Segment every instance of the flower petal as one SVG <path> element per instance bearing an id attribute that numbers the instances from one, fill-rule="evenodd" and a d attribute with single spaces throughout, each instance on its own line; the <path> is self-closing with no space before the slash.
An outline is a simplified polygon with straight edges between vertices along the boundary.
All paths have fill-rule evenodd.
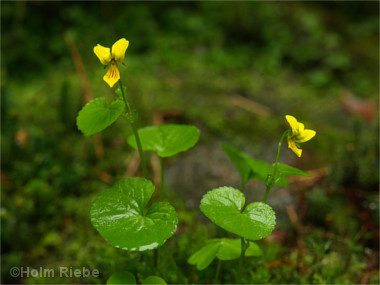
<path id="1" fill-rule="evenodd" d="M 112 49 L 112 56 L 115 60 L 119 62 L 123 62 L 124 61 L 125 53 L 129 45 L 129 41 L 127 41 L 124 37 L 113 44 Z"/>
<path id="2" fill-rule="evenodd" d="M 110 49 L 102 46 L 98 44 L 98 45 L 94 47 L 94 52 L 99 59 L 103 65 L 107 65 L 109 64 L 111 60 L 111 56 Z"/>
<path id="3" fill-rule="evenodd" d="M 111 64 L 111 65 L 106 74 L 104 75 L 103 80 L 112 88 L 116 82 L 120 79 L 120 73 L 116 65 L 117 64 Z"/>
<path id="4" fill-rule="evenodd" d="M 291 127 L 294 135 L 295 134 L 298 132 L 298 123 L 295 117 L 289 115 L 285 115 L 286 119 Z"/>
<path id="5" fill-rule="evenodd" d="M 305 129 L 307 130 L 305 130 L 299 134 L 300 135 L 296 137 L 296 142 L 301 143 L 305 142 L 309 140 L 315 136 L 316 134 L 317 133 L 313 130 Z"/>
<path id="6" fill-rule="evenodd" d="M 304 124 L 303 124 L 299 122 L 298 123 L 298 133 L 302 133 L 304 130 Z"/>
<path id="7" fill-rule="evenodd" d="M 298 149 L 296 145 L 295 144 L 294 140 L 290 139 L 288 141 L 288 147 L 299 157 L 301 157 L 302 153 L 302 149 Z"/>

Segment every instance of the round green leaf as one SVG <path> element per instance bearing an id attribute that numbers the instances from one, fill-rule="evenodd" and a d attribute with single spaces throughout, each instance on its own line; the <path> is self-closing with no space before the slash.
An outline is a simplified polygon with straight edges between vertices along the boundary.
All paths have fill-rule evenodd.
<path id="1" fill-rule="evenodd" d="M 161 284 L 165 285 L 167 284 L 161 277 L 155 276 L 150 276 L 148 277 L 142 281 L 142 283 L 143 285 L 154 284 Z"/>
<path id="2" fill-rule="evenodd" d="M 134 275 L 130 272 L 125 271 L 121 271 L 113 274 L 109 277 L 107 281 L 107 285 L 126 284 L 131 284 L 135 285 L 136 284 L 136 280 Z"/>
<path id="3" fill-rule="evenodd" d="M 200 134 L 199 130 L 194 126 L 189 125 L 185 125 L 167 124 L 169 125 L 156 126 L 152 126 L 140 129 L 138 131 L 141 143 L 143 150 L 148 151 L 155 151 L 161 157 L 169 157 L 174 155 L 180 152 L 185 151 L 194 146 L 197 142 L 199 138 Z M 135 139 L 136 138 L 132 135 L 128 138 L 128 142 L 133 148 L 137 149 L 137 145 Z"/>
<path id="4" fill-rule="evenodd" d="M 272 232 L 275 226 L 275 214 L 272 208 L 267 204 L 260 202 L 251 203 L 245 208 L 243 212 L 241 211 L 245 202 L 244 195 L 238 190 L 231 187 L 221 187 L 208 192 L 202 199 L 200 208 L 202 212 L 216 224 L 226 230 L 250 240 L 258 240 L 264 238 Z"/>
<path id="5" fill-rule="evenodd" d="M 123 101 L 118 99 L 118 100 L 113 101 L 109 107 L 107 105 L 106 98 L 98 98 L 91 101 L 85 105 L 79 113 L 77 117 L 77 125 L 78 129 L 82 131 L 85 136 L 89 136 L 101 131 L 110 125 L 120 116 L 124 109 L 125 105 Z"/>
<path id="6" fill-rule="evenodd" d="M 143 178 L 127 178 L 113 185 L 113 187 L 100 194 L 93 203 L 90 210 L 91 222 L 105 240 L 114 246 L 122 249 L 134 251 L 142 251 L 156 248 L 162 245 L 176 230 L 178 218 L 174 208 L 168 202 L 161 202 L 153 204 L 149 209 L 145 209 L 154 191 L 154 186 L 150 181 Z"/>

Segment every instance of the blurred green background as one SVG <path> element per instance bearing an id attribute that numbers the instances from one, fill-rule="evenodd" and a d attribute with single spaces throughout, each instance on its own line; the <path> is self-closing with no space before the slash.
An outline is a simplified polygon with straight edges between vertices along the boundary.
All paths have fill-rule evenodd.
<path id="1" fill-rule="evenodd" d="M 1 180 L 2 184 L 1 207 L 2 283 L 102 283 L 117 270 L 130 270 L 140 278 L 156 273 L 170 283 L 211 283 L 216 267 L 215 263 L 202 272 L 187 263 L 187 258 L 210 238 L 227 235 L 209 222 L 199 210 L 199 200 L 210 189 L 225 185 L 240 186 L 238 173 L 219 144 L 226 142 L 255 157 L 273 162 L 279 137 L 287 127 L 284 115 L 290 114 L 318 133 L 314 139 L 303 145 L 304 153 L 300 160 L 284 146 L 280 161 L 311 172 L 315 178 L 308 180 L 292 180 L 290 187 L 272 190 L 268 202 L 277 211 L 277 228 L 270 237 L 258 242 L 264 253 L 263 258 L 248 258 L 244 283 L 379 284 L 379 210 L 379 142 L 378 105 L 379 23 L 378 2 L 55 2 L 7 2 L 1 1 Z M 160 266 L 157 271 L 151 266 L 151 252 L 141 254 L 119 250 L 107 244 L 89 223 L 89 207 L 97 195 L 125 175 L 142 175 L 133 168 L 135 154 L 125 141 L 131 130 L 122 119 L 96 137 L 86 138 L 76 129 L 76 115 L 88 98 L 103 97 L 112 100 L 114 93 L 102 79 L 105 71 L 92 51 L 96 44 L 110 47 L 115 41 L 124 37 L 130 41 L 121 75 L 133 108 L 139 111 L 139 126 L 163 123 L 184 123 L 196 125 L 201 131 L 201 140 L 192 150 L 166 161 L 167 199 L 176 207 L 180 220 L 177 233 L 160 249 Z M 36 268 L 83 267 L 100 270 L 100 278 L 12 278 L 8 272 L 13 266 Z M 249 200 L 261 199 L 264 189 L 262 184 L 253 182 L 247 188 Z M 221 283 L 233 283 L 234 263 L 223 263 Z M 151 175 L 157 176 L 156 158 L 149 153 Z"/>

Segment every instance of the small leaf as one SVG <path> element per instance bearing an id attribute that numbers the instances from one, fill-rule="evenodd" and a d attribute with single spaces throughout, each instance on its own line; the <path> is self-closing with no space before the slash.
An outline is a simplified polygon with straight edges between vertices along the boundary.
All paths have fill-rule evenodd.
<path id="1" fill-rule="evenodd" d="M 155 276 L 150 276 L 148 277 L 142 281 L 142 283 L 143 285 L 154 284 L 161 284 L 165 285 L 167 284 L 161 277 Z"/>
<path id="2" fill-rule="evenodd" d="M 268 163 L 264 161 L 253 158 L 241 152 L 235 148 L 228 144 L 222 143 L 222 147 L 227 154 L 230 158 L 237 168 L 241 176 L 244 183 L 245 183 L 251 180 L 259 180 L 265 182 L 268 175 L 272 170 L 272 166 Z M 286 178 L 282 177 L 277 181 L 276 185 L 283 186 L 287 186 L 288 182 Z"/>
<path id="3" fill-rule="evenodd" d="M 260 202 L 251 203 L 241 212 L 243 206 L 245 202 L 244 195 L 238 190 L 231 187 L 221 187 L 210 191 L 202 198 L 200 210 L 217 225 L 228 231 L 250 240 L 258 240 L 264 238 L 272 232 L 275 226 L 275 214 L 272 208 L 267 204 Z"/>
<path id="4" fill-rule="evenodd" d="M 194 126 L 188 125 L 183 125 L 169 124 L 167 125 L 146 127 L 138 130 L 139 135 L 141 143 L 143 150 L 148 151 L 155 151 L 161 157 L 169 157 L 174 155 L 180 152 L 185 151 L 194 146 L 197 142 L 199 138 L 200 133 L 198 129 Z M 128 139 L 128 143 L 134 148 L 137 149 L 135 138 L 132 134 Z"/>
<path id="5" fill-rule="evenodd" d="M 212 262 L 216 256 L 217 253 L 220 245 L 220 243 L 216 242 L 211 242 L 193 254 L 187 261 L 191 264 L 196 265 L 198 270 L 202 270 L 208 267 Z"/>
<path id="6" fill-rule="evenodd" d="M 220 246 L 218 251 L 217 256 L 220 260 L 233 260 L 239 258 L 241 254 L 241 239 L 232 239 L 222 238 L 224 239 L 220 239 L 221 246 Z M 261 250 L 256 243 L 252 242 L 249 242 L 249 246 L 245 252 L 245 256 L 257 256 L 261 255 Z"/>
<path id="7" fill-rule="evenodd" d="M 123 101 L 119 100 L 114 100 L 108 108 L 106 98 L 98 98 L 91 101 L 85 105 L 79 113 L 77 117 L 77 123 L 78 129 L 82 131 L 85 136 L 89 136 L 101 131 L 113 123 L 122 113 L 124 109 L 125 105 Z"/>
<path id="8" fill-rule="evenodd" d="M 279 173 L 284 176 L 299 176 L 312 177 L 312 175 L 306 172 L 282 163 L 278 163 L 278 164 L 277 168 Z"/>
<path id="9" fill-rule="evenodd" d="M 136 284 L 136 280 L 134 275 L 130 272 L 125 271 L 121 271 L 113 274 L 109 277 L 107 281 L 107 285 L 126 284 L 131 284 L 135 285 Z"/>
<path id="10" fill-rule="evenodd" d="M 233 260 L 239 258 L 241 253 L 241 239 L 233 239 L 223 238 L 221 239 L 215 239 L 211 240 L 203 247 L 196 252 L 189 258 L 188 262 L 191 264 L 196 265 L 198 270 L 202 270 L 208 267 L 217 256 L 221 260 Z M 250 242 L 249 246 L 245 253 L 245 256 L 257 256 L 261 255 L 261 250 L 254 242 Z"/>
<path id="11" fill-rule="evenodd" d="M 262 250 L 260 248 L 257 244 L 253 242 L 249 242 L 249 246 L 246 251 L 245 254 L 245 256 L 260 256 L 262 254 Z"/>
<path id="12" fill-rule="evenodd" d="M 90 212 L 91 222 L 105 240 L 114 246 L 122 249 L 134 251 L 142 251 L 156 248 L 162 245 L 176 230 L 178 218 L 174 208 L 168 202 L 159 202 L 152 205 L 149 209 L 145 209 L 154 191 L 154 187 L 151 182 L 143 178 L 127 178 L 113 185 L 113 187 L 100 194 L 92 204 Z"/>
<path id="13" fill-rule="evenodd" d="M 264 161 L 256 159 L 254 159 L 250 157 L 247 158 L 248 164 L 251 168 L 253 173 L 250 178 L 250 179 L 254 179 L 264 181 L 266 181 L 268 175 L 269 173 L 270 175 L 272 166 L 268 163 Z"/>

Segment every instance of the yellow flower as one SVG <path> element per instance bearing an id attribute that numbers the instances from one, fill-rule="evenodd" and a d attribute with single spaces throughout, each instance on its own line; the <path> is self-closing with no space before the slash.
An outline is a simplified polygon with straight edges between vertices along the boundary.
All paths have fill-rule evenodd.
<path id="1" fill-rule="evenodd" d="M 314 137 L 316 133 L 314 130 L 304 129 L 304 124 L 298 122 L 293 116 L 287 115 L 286 114 L 286 119 L 291 127 L 292 131 L 291 135 L 288 135 L 287 139 L 288 141 L 288 147 L 299 157 L 301 157 L 302 151 L 303 150 L 298 148 L 297 144 L 306 142 L 307 141 Z"/>
<path id="2" fill-rule="evenodd" d="M 125 53 L 128 47 L 129 43 L 124 37 L 113 44 L 112 49 L 112 53 L 110 49 L 105 47 L 98 45 L 94 47 L 94 53 L 99 59 L 102 64 L 106 66 L 111 63 L 110 67 L 107 72 L 103 78 L 106 83 L 112 88 L 116 82 L 120 79 L 120 73 L 117 66 L 117 62 L 121 63 L 124 61 Z"/>

